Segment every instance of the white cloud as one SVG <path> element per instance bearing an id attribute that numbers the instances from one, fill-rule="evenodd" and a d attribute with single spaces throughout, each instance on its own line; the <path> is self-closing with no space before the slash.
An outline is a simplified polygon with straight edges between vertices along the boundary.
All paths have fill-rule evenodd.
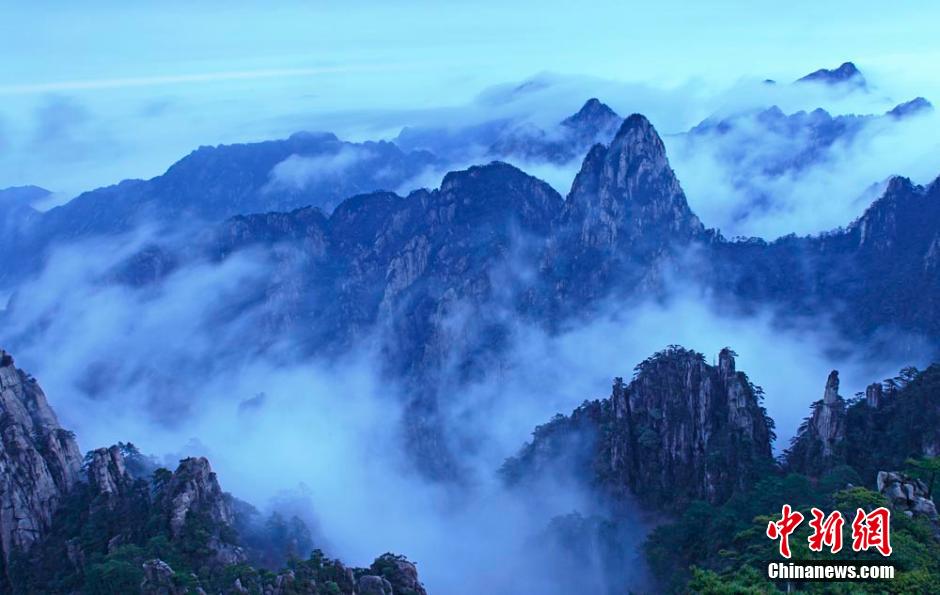
<path id="1" fill-rule="evenodd" d="M 313 184 L 319 184 L 329 180 L 338 179 L 347 174 L 353 169 L 366 164 L 375 159 L 376 155 L 373 151 L 365 147 L 348 145 L 342 147 L 338 152 L 334 153 L 310 156 L 305 156 L 294 154 L 274 166 L 271 172 L 269 186 L 273 188 L 279 187 L 295 190 L 302 190 Z"/>

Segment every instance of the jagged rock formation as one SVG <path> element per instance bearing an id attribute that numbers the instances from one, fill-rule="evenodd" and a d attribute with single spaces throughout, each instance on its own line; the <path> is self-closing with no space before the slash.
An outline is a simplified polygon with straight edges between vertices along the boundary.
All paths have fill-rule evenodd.
<path id="1" fill-rule="evenodd" d="M 151 479 L 136 479 L 128 472 L 125 454 L 127 447 L 113 446 L 90 452 L 86 458 L 86 481 L 77 484 L 65 497 L 47 538 L 37 543 L 21 561 L 16 588 L 44 588 L 50 584 L 67 584 L 78 586 L 82 577 L 96 576 L 96 565 L 103 556 L 120 554 L 123 548 L 143 548 L 157 540 L 165 544 L 163 551 L 175 549 L 200 566 L 216 569 L 248 561 L 238 542 L 230 496 L 223 493 L 205 458 L 183 459 L 175 471 L 158 470 Z M 144 582 L 156 593 L 166 581 L 165 563 L 157 561 L 143 565 Z M 64 567 L 61 560 L 69 560 Z M 42 583 L 40 577 L 50 583 Z"/>
<path id="2" fill-rule="evenodd" d="M 362 580 L 367 577 L 372 577 L 367 583 L 371 589 L 375 589 L 377 585 L 376 578 L 381 580 L 383 591 L 374 591 L 378 595 L 427 595 L 427 592 L 419 580 L 416 566 L 401 555 L 386 553 L 375 560 L 368 570 L 372 574 L 360 576 L 359 591 L 360 595 L 365 595 L 369 592 L 362 589 Z"/>
<path id="3" fill-rule="evenodd" d="M 228 499 L 222 491 L 215 474 L 211 470 L 207 458 L 184 458 L 162 489 L 160 505 L 165 511 L 172 538 L 181 538 L 188 524 L 195 519 L 215 529 L 211 531 L 206 545 L 212 552 L 217 563 L 227 565 L 244 562 L 246 558 L 241 548 L 234 544 L 231 535 L 226 535 L 227 530 L 234 526 L 235 518 Z"/>
<path id="4" fill-rule="evenodd" d="M 869 385 L 864 394 L 848 402 L 838 395 L 838 375 L 835 371 L 830 375 L 823 400 L 813 403 L 811 416 L 805 420 L 785 455 L 786 467 L 793 471 L 816 477 L 840 465 L 848 465 L 857 470 L 865 483 L 874 483 L 876 474 L 885 469 L 898 469 L 910 459 L 938 456 L 940 451 L 940 368 L 935 364 L 926 370 L 906 369 L 898 377 Z"/>
<path id="5" fill-rule="evenodd" d="M 648 120 L 635 113 L 625 120 L 609 146 L 595 145 L 587 155 L 557 222 L 543 266 L 551 275 L 556 291 L 553 298 L 563 301 L 596 297 L 606 293 L 614 280 L 626 287 L 641 291 L 655 284 L 648 279 L 656 276 L 650 265 L 684 250 L 693 240 L 706 237 L 704 227 L 689 207 L 685 196 L 666 157 L 664 145 Z"/>
<path id="6" fill-rule="evenodd" d="M 87 469 L 88 481 L 93 490 L 107 502 L 112 502 L 114 498 L 118 497 L 128 490 L 133 481 L 127 470 L 124 456 L 119 446 L 115 445 L 108 448 L 99 448 L 90 453 Z"/>
<path id="7" fill-rule="evenodd" d="M 569 417 L 560 416 L 553 420 L 551 433 L 537 430 L 532 441 L 504 465 L 504 475 L 513 483 L 524 482 L 555 465 L 561 457 L 570 456 L 571 439 L 561 441 L 552 438 L 564 434 L 584 437 L 583 427 L 594 432 L 584 453 L 573 457 L 574 469 L 591 470 L 589 480 L 617 499 L 632 494 L 641 502 L 654 508 L 671 509 L 698 498 L 717 504 L 746 486 L 760 473 L 773 465 L 771 453 L 772 425 L 759 401 L 759 390 L 750 383 L 746 375 L 735 369 L 734 354 L 728 349 L 721 350 L 718 366 L 708 365 L 701 354 L 672 346 L 637 366 L 634 379 L 628 384 L 616 378 L 610 399 L 585 403 Z"/>
<path id="8" fill-rule="evenodd" d="M 269 537 L 249 534 L 254 530 L 239 519 L 250 506 L 223 492 L 206 458 L 183 458 L 175 471 L 155 467 L 130 444 L 124 443 L 92 451 L 85 457 L 83 477 L 81 457 L 73 436 L 61 428 L 36 381 L 13 366 L 13 358 L 0 349 L 0 500 L 0 533 L 3 549 L 0 591 L 21 594 L 53 592 L 136 592 L 165 595 L 206 592 L 329 595 L 362 595 L 380 584 L 382 595 L 426 595 L 414 564 L 400 555 L 382 554 L 368 569 L 349 568 L 317 551 L 291 551 L 292 568 L 276 574 L 264 574 L 249 565 L 244 542 L 250 551 L 271 545 Z M 273 530 L 296 538 L 299 533 L 277 522 L 280 517 L 272 517 Z M 309 542 L 309 533 L 305 539 L 294 539 L 289 547 Z"/>
<path id="9" fill-rule="evenodd" d="M 0 547 L 2 551 L 3 575 L 0 579 L 1 589 L 9 578 L 7 564 L 14 554 L 25 552 L 49 531 L 55 510 L 77 481 L 81 464 L 81 456 L 73 435 L 59 426 L 56 416 L 48 404 L 45 395 L 35 380 L 14 366 L 14 360 L 7 352 L 0 350 L 0 449 Z"/>
<path id="10" fill-rule="evenodd" d="M 163 496 L 169 519 L 169 526 L 174 536 L 179 536 L 189 515 L 194 514 L 205 516 L 212 524 L 233 525 L 234 515 L 223 495 L 215 474 L 211 470 L 207 459 L 201 457 L 183 459 L 165 487 Z"/>
<path id="11" fill-rule="evenodd" d="M 932 337 L 940 337 L 940 277 L 934 273 L 931 248 L 939 231 L 934 222 L 940 220 L 940 178 L 927 186 L 917 186 L 905 178 L 892 178 L 880 198 L 871 205 L 860 218 L 844 229 L 812 237 L 787 236 L 770 243 L 758 240 L 714 243 L 701 271 L 702 281 L 740 305 L 775 304 L 785 307 L 790 316 L 810 316 L 818 314 L 820 305 L 825 303 L 838 328 L 856 338 L 870 338 L 879 330 L 890 329 Z"/>
<path id="12" fill-rule="evenodd" d="M 823 109 L 786 113 L 775 105 L 766 109 L 709 117 L 685 133 L 672 137 L 670 144 L 673 160 L 678 164 L 695 163 L 703 154 L 711 156 L 722 166 L 723 172 L 739 197 L 728 217 L 731 221 L 746 221 L 771 217 L 781 205 L 776 194 L 779 182 L 785 178 L 797 183 L 804 176 L 813 176 L 812 171 L 840 162 L 848 150 L 864 151 L 865 144 L 886 131 L 897 130 L 898 124 L 932 111 L 932 105 L 923 98 L 918 98 L 899 104 L 883 114 L 848 115 L 833 115 Z M 706 188 L 704 192 L 714 192 L 714 188 Z M 866 195 L 857 199 L 870 201 Z"/>
<path id="13" fill-rule="evenodd" d="M 851 336 L 868 336 L 887 325 L 906 331 L 940 337 L 940 276 L 935 275 L 940 247 L 940 182 L 920 188 L 899 177 L 888 184 L 883 197 L 845 230 L 808 238 L 786 237 L 770 243 L 758 240 L 727 241 L 705 228 L 691 210 L 668 162 L 661 139 L 646 119 L 635 114 L 625 121 L 609 147 L 596 146 L 587 157 L 566 202 L 542 183 L 505 164 L 494 164 L 449 174 L 438 192 L 417 192 L 404 198 L 385 193 L 353 197 L 328 218 L 312 210 L 236 218 L 219 229 L 216 254 L 225 256 L 248 246 L 268 245 L 279 263 L 270 287 L 257 290 L 271 306 L 272 328 L 299 330 L 308 344 L 322 346 L 347 341 L 377 324 L 391 331 L 397 370 L 423 370 L 433 361 L 439 367 L 443 339 L 453 340 L 439 324 L 458 308 L 485 313 L 487 305 L 551 326 L 561 316 L 581 314 L 613 291 L 634 299 L 663 291 L 665 274 L 691 279 L 716 292 L 730 309 L 776 305 L 789 316 L 808 316 L 818 312 L 820 302 L 831 304 L 838 327 Z M 459 363 L 467 353 L 484 354 L 501 343 L 489 340 L 473 346 L 475 331 L 504 335 L 504 323 L 490 320 L 464 331 L 448 358 Z M 492 304 L 494 279 L 498 280 L 508 301 Z M 506 276 L 505 268 L 525 273 Z M 310 303 L 327 304 L 312 312 Z"/>
<path id="14" fill-rule="evenodd" d="M 808 475 L 815 476 L 846 461 L 845 442 L 846 402 L 839 394 L 839 380 L 838 371 L 833 370 L 829 375 L 822 400 L 813 403 L 811 416 L 804 422 L 786 455 L 788 463 L 793 469 Z"/>
<path id="15" fill-rule="evenodd" d="M 668 162 L 662 141 L 648 120 L 640 114 L 634 114 L 625 120 L 609 146 L 597 145 L 590 151 L 573 185 L 559 224 L 561 228 L 572 226 L 576 229 L 579 243 L 586 248 L 608 248 L 655 240 L 662 244 L 672 241 L 687 241 L 704 232 L 704 228 L 692 212 L 675 175 Z"/>

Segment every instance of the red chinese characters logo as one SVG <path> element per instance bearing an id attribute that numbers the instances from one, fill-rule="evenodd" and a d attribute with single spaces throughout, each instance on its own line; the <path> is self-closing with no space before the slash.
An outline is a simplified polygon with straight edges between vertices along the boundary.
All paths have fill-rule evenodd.
<path id="1" fill-rule="evenodd" d="M 880 507 L 867 514 L 863 509 L 858 509 L 851 526 L 852 532 L 852 549 L 857 552 L 865 551 L 874 548 L 884 556 L 889 556 L 892 552 L 890 541 L 890 510 Z M 836 511 L 827 516 L 824 512 L 817 508 L 811 508 L 812 519 L 808 522 L 812 532 L 808 540 L 809 550 L 820 553 L 826 546 L 834 555 L 843 549 L 843 530 L 845 519 L 840 511 Z M 781 557 L 791 558 L 789 538 L 804 520 L 804 514 L 794 511 L 790 505 L 782 505 L 780 520 L 769 522 L 766 531 L 767 537 L 779 541 L 779 550 Z"/>
<path id="2" fill-rule="evenodd" d="M 852 526 L 853 551 L 863 551 L 874 548 L 884 556 L 890 556 L 892 549 L 890 542 L 890 511 L 884 507 L 880 507 L 867 514 L 862 508 L 858 508 Z"/>
<path id="3" fill-rule="evenodd" d="M 782 513 L 780 521 L 768 523 L 766 533 L 769 538 L 780 540 L 779 547 L 780 555 L 786 558 L 791 558 L 791 553 L 789 543 L 789 537 L 802 522 L 804 518 L 803 514 L 797 511 L 792 511 L 791 506 L 787 504 L 782 506 Z"/>
<path id="4" fill-rule="evenodd" d="M 829 547 L 831 552 L 834 554 L 840 551 L 843 547 L 842 538 L 842 530 L 844 523 L 844 519 L 840 511 L 836 511 L 832 513 L 827 517 L 820 509 L 814 507 L 810 510 L 813 518 L 809 523 L 810 527 L 814 530 L 812 534 L 809 538 L 809 547 L 811 551 L 821 552 L 824 545 Z"/>

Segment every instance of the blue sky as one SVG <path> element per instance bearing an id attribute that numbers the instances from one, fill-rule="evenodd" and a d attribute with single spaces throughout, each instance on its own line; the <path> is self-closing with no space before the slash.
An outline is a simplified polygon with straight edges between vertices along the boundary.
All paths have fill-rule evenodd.
<path id="1" fill-rule="evenodd" d="M 929 94 L 937 84 L 940 44 L 934 29 L 940 18 L 940 5 L 934 2 L 905 2 L 887 9 L 872 2 L 664 2 L 478 2 L 461 5 L 425 2 L 284 2 L 271 9 L 266 3 L 3 2 L 0 23 L 0 172 L 0 187 L 34 182 L 68 194 L 128 177 L 152 177 L 197 145 L 279 137 L 301 128 L 332 129 L 348 137 L 391 135 L 419 111 L 466 106 L 482 90 L 495 84 L 517 82 L 542 72 L 584 79 L 586 98 L 594 81 L 611 81 L 680 94 L 692 84 L 700 94 L 724 92 L 742 77 L 792 79 L 816 68 L 853 59 L 871 78 L 900 97 Z M 698 113 L 684 112 L 668 125 L 681 126 Z"/>

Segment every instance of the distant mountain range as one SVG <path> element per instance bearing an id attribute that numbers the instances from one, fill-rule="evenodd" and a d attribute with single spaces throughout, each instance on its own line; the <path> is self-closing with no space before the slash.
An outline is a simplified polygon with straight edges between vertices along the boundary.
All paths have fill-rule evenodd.
<path id="1" fill-rule="evenodd" d="M 471 379 L 494 365 L 519 321 L 549 330 L 590 317 L 613 300 L 624 306 L 668 296 L 674 279 L 708 292 L 730 314 L 770 309 L 782 325 L 824 316 L 846 340 L 894 341 L 895 350 L 914 350 L 917 339 L 940 339 L 940 182 L 920 187 L 903 178 L 893 179 L 877 202 L 844 229 L 814 237 L 729 241 L 696 217 L 667 158 L 663 141 L 646 117 L 635 114 L 622 121 L 609 107 L 592 98 L 575 114 L 558 124 L 559 133 L 514 130 L 495 139 L 490 149 L 552 161 L 586 154 L 567 197 L 517 168 L 500 161 L 446 174 L 438 190 L 417 190 L 405 196 L 374 188 L 394 188 L 442 160 L 432 153 L 388 143 L 346 143 L 329 134 L 298 134 L 282 141 L 199 149 L 150 181 L 133 180 L 87 193 L 42 215 L 25 211 L 21 232 L 2 238 L 7 259 L 0 275 L 9 289 L 40 268 L 49 249 L 64 242 L 125 233 L 144 223 L 164 231 L 112 273 L 107 282 L 152 286 L 197 258 L 220 262 L 250 247 L 275 264 L 259 285 L 243 288 L 238 308 L 259 311 L 263 321 L 246 339 L 258 350 L 288 337 L 306 353 L 338 354 L 369 334 L 378 333 L 384 371 L 415 386 L 412 394 L 421 422 L 435 428 L 434 410 L 445 378 Z M 808 136 L 811 144 L 800 143 L 763 164 L 772 172 L 783 173 L 820 159 L 837 138 L 847 142 L 866 121 L 888 121 L 928 108 L 918 100 L 882 116 L 831 116 L 821 110 L 787 116 L 777 109 L 701 123 L 687 135 L 697 143 L 733 134 L 752 118 L 785 137 Z M 15 293 L 4 316 L 17 317 L 18 304 L 29 297 Z M 616 128 L 608 143 L 596 142 Z M 466 321 L 455 330 L 454 317 Z"/>
<path id="2" fill-rule="evenodd" d="M 329 216 L 315 208 L 233 217 L 181 246 L 155 244 L 122 265 L 113 278 L 133 285 L 155 284 L 194 258 L 223 261 L 247 249 L 266 254 L 271 270 L 258 285 L 242 287 L 240 307 L 261 312 L 264 322 L 249 339 L 256 350 L 289 337 L 309 354 L 342 354 L 364 336 L 378 334 L 385 372 L 411 385 L 414 428 L 411 433 L 422 461 L 439 461 L 438 473 L 450 473 L 445 453 L 435 441 L 437 402 L 450 390 L 446 382 L 472 380 L 497 364 L 516 324 L 525 323 L 549 330 L 592 316 L 613 300 L 624 306 L 669 296 L 673 278 L 708 292 L 728 313 L 739 314 L 770 308 L 781 325 L 816 319 L 828 319 L 843 338 L 859 342 L 860 349 L 877 349 L 878 341 L 891 341 L 894 351 L 906 349 L 895 337 L 940 339 L 940 180 L 922 188 L 898 177 L 858 220 L 839 231 L 812 237 L 788 236 L 775 241 L 729 240 L 704 225 L 692 211 L 667 159 L 663 142 L 645 116 L 628 116 L 609 145 L 595 145 L 588 154 L 566 200 L 545 183 L 503 162 L 448 173 L 438 191 L 418 190 L 405 197 L 384 191 L 343 200 Z M 16 317 L 18 296 L 13 297 L 7 315 Z"/>
<path id="3" fill-rule="evenodd" d="M 39 271 L 54 248 L 77 240 L 106 237 L 115 242 L 144 223 L 159 230 L 127 258 L 82 252 L 81 257 L 120 260 L 91 281 L 101 286 L 156 295 L 173 291 L 174 274 L 193 268 L 198 276 L 248 257 L 264 264 L 262 274 L 238 281 L 232 301 L 212 306 L 200 329 L 238 364 L 287 344 L 300 362 L 328 362 L 367 343 L 383 376 L 404 394 L 402 433 L 416 466 L 434 480 L 464 478 L 444 405 L 466 398 L 466 386 L 501 367 L 520 327 L 553 336 L 611 310 L 667 300 L 678 288 L 700 292 L 725 315 L 772 312 L 776 328 L 831 324 L 839 343 L 870 355 L 889 345 L 893 353 L 922 354 L 940 344 L 940 178 L 923 187 L 896 176 L 858 218 L 831 232 L 803 237 L 728 239 L 693 212 L 657 129 L 641 113 L 622 118 L 595 98 L 549 130 L 500 121 L 463 131 L 409 130 L 393 142 L 348 143 L 328 134 L 299 133 L 285 140 L 198 149 L 152 180 L 133 180 L 89 192 L 43 214 L 30 206 L 49 194 L 37 187 L 0 191 L 0 221 L 12 231 L 1 238 L 0 284 L 14 292 L 0 322 L 18 321 L 29 312 L 31 327 L 5 340 L 26 343 L 60 313 L 55 299 L 37 299 L 22 282 Z M 734 592 L 766 592 L 769 583 L 750 566 L 771 558 L 756 518 L 779 511 L 781 497 L 802 505 L 835 505 L 850 510 L 882 502 L 896 511 L 900 569 L 916 587 L 935 579 L 940 529 L 930 488 L 901 469 L 938 454 L 938 367 L 873 384 L 863 400 L 840 397 L 838 373 L 830 373 L 822 396 L 782 459 L 773 459 L 774 424 L 762 406 L 762 391 L 737 367 L 733 351 L 724 348 L 711 366 L 700 353 L 672 345 L 637 365 L 631 378 L 615 377 L 610 395 L 547 421 L 501 470 L 511 489 L 530 489 L 540 476 L 574 476 L 614 513 L 609 521 L 572 515 L 553 521 L 542 540 L 596 547 L 617 570 L 627 558 L 617 530 L 624 502 L 667 516 L 653 531 L 644 550 L 663 585 L 684 593 L 728 581 Z M 60 426 L 37 382 L 0 350 L 0 590 L 17 592 L 104 591 L 158 593 L 194 592 L 425 595 L 414 564 L 395 554 L 380 555 L 368 568 L 350 568 L 311 549 L 309 530 L 295 519 L 256 519 L 257 511 L 223 492 L 206 458 L 184 458 L 175 470 L 161 469 L 127 443 L 81 454 L 74 436 Z M 890 125 L 931 108 L 919 98 L 877 116 L 833 116 L 822 110 L 787 115 L 775 108 L 707 120 L 684 135 L 690 144 L 734 139 L 722 160 L 740 162 L 767 133 L 796 141 L 754 163 L 749 172 L 783 176 L 821 162 L 836 143 L 849 143 L 867 125 Z M 417 177 L 469 154 L 580 166 L 567 195 L 500 159 L 448 172 L 438 188 L 396 193 Z M 850 64 L 806 76 L 800 82 L 865 86 L 860 73 Z M 114 351 L 111 361 L 80 361 L 78 367 L 98 384 L 117 382 L 109 372 L 127 354 Z M 134 370 L 134 382 L 155 381 L 170 394 L 167 370 Z"/>
<path id="4" fill-rule="evenodd" d="M 5 234 L 0 243 L 5 252 L 22 256 L 0 274 L 0 286 L 14 284 L 17 278 L 35 269 L 50 246 L 79 239 L 125 232 L 141 225 L 178 227 L 218 222 L 237 215 L 285 211 L 313 205 L 328 214 L 345 198 L 374 191 L 407 191 L 422 185 L 423 174 L 451 169 L 470 160 L 481 162 L 500 160 L 523 164 L 564 164 L 580 162 L 594 144 L 609 144 L 623 120 L 609 107 L 593 97 L 580 110 L 549 129 L 511 120 L 498 120 L 466 128 L 407 128 L 392 142 L 346 142 L 329 133 L 298 133 L 284 140 L 200 148 L 151 180 L 126 180 L 119 184 L 86 192 L 40 216 L 13 205 L 24 192 L 49 193 L 34 187 L 0 190 L 0 222 L 23 222 L 15 233 Z M 677 148 L 685 154 L 711 150 L 739 187 L 749 188 L 754 204 L 773 200 L 751 182 L 756 177 L 778 177 L 827 161 L 834 144 L 849 145 L 866 127 L 885 125 L 927 112 L 933 108 L 925 98 L 918 98 L 901 104 L 881 116 L 832 116 L 824 110 L 786 114 L 776 107 L 706 119 L 686 133 L 675 136 Z M 834 70 L 821 70 L 799 80 L 839 84 L 863 77 L 850 62 Z"/>

